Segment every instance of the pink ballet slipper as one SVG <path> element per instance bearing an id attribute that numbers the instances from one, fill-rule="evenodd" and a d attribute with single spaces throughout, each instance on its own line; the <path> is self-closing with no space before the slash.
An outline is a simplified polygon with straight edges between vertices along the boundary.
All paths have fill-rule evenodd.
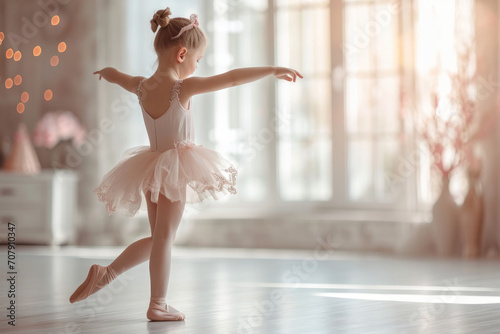
<path id="1" fill-rule="evenodd" d="M 147 313 L 147 318 L 153 321 L 181 321 L 185 319 L 185 314 L 180 312 L 171 306 L 164 303 L 165 299 L 163 298 L 151 298 L 150 304 Z M 161 306 L 164 304 L 166 306 Z"/>
<path id="2" fill-rule="evenodd" d="M 116 276 L 116 275 L 112 268 L 93 264 L 90 269 L 88 275 L 86 279 L 74 292 L 69 299 L 70 303 L 74 303 L 85 299 L 91 295 L 95 293 L 111 282 Z M 104 277 L 105 280 L 104 284 L 99 285 L 99 283 Z"/>

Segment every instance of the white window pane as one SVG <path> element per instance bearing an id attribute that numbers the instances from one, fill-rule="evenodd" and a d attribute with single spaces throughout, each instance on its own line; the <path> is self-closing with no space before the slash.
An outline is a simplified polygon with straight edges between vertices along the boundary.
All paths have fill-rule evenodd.
<path id="1" fill-rule="evenodd" d="M 345 115 L 347 138 L 347 199 L 356 202 L 396 203 L 400 199 L 404 200 L 405 192 L 401 193 L 399 197 L 394 195 L 394 190 L 388 184 L 385 176 L 393 170 L 401 150 L 400 135 L 402 131 L 400 113 L 400 80 L 398 51 L 399 45 L 399 7 L 392 1 L 346 1 L 344 5 L 344 56 L 346 73 L 345 86 Z"/>
<path id="2" fill-rule="evenodd" d="M 332 126 L 331 109 L 331 81 L 327 79 L 318 79 L 316 80 L 303 80 L 301 87 L 284 82 L 279 84 L 279 101 L 283 108 L 278 114 L 279 144 L 279 157 L 280 193 L 283 200 L 328 200 L 331 196 L 331 130 Z"/>
<path id="3" fill-rule="evenodd" d="M 372 90 L 376 103 L 374 107 L 375 115 L 375 131 L 379 133 L 398 133 L 402 131 L 401 126 L 402 119 L 401 118 L 400 87 L 400 81 L 399 77 L 391 77 L 378 77 Z"/>
<path id="4" fill-rule="evenodd" d="M 362 133 L 367 134 L 376 132 L 379 133 L 397 133 L 401 131 L 400 102 L 400 78 L 391 76 L 387 77 L 361 78 L 350 76 L 346 80 L 345 98 L 346 100 L 346 115 L 347 129 L 349 133 Z"/>
<path id="5" fill-rule="evenodd" d="M 401 162 L 401 144 L 398 137 L 387 136 L 370 138 L 364 137 L 351 137 L 349 144 L 349 157 L 348 162 L 349 174 L 348 191 L 350 200 L 356 201 L 379 202 L 389 202 L 396 203 L 399 201 L 404 201 L 405 195 L 404 189 L 408 182 L 408 178 L 413 177 L 416 170 L 412 173 L 404 171 L 400 168 Z"/>
<path id="6" fill-rule="evenodd" d="M 316 5 L 328 5 L 330 0 L 276 0 L 276 4 L 280 7 L 285 6 L 297 6 Z"/>
<path id="7" fill-rule="evenodd" d="M 367 71 L 371 70 L 371 61 L 370 57 L 371 53 L 370 46 L 371 41 L 364 31 L 364 26 L 370 19 L 370 6 L 362 5 L 357 5 L 355 6 L 346 6 L 344 12 L 345 21 L 344 24 L 344 33 L 345 67 L 348 72 L 359 71 Z"/>
<path id="8" fill-rule="evenodd" d="M 373 201 L 373 166 L 374 145 L 373 141 L 365 139 L 350 139 L 348 146 L 348 196 L 351 201 Z"/>
<path id="9" fill-rule="evenodd" d="M 398 137 L 387 137 L 377 142 L 376 149 L 376 161 L 375 184 L 375 198 L 380 202 L 386 202 L 390 201 L 395 202 L 399 200 L 404 200 L 405 196 L 405 188 L 410 178 L 415 177 L 416 166 L 409 162 L 401 160 L 401 144 Z"/>
<path id="10" fill-rule="evenodd" d="M 330 79 L 320 78 L 315 79 L 307 79 L 302 80 L 300 85 L 291 85 L 287 82 L 282 82 L 278 83 L 278 102 L 281 106 L 279 112 L 281 116 L 281 121 L 279 125 L 280 134 L 286 136 L 294 136 L 298 138 L 313 135 L 330 135 L 332 126 L 331 91 L 332 88 Z M 287 115 L 285 119 L 283 115 Z"/>
<path id="11" fill-rule="evenodd" d="M 379 5 L 365 4 L 345 6 L 345 23 L 344 38 L 345 62 L 347 71 L 352 72 L 368 72 L 376 70 L 388 71 L 397 69 L 399 64 L 398 59 L 397 41 L 398 25 L 398 8 L 391 3 Z"/>
<path id="12" fill-rule="evenodd" d="M 306 8 L 302 10 L 279 10 L 276 18 L 277 22 L 276 59 L 278 66 L 288 66 L 296 68 L 304 75 L 321 73 L 327 75 L 331 70 L 330 33 L 329 12 L 329 8 Z"/>
<path id="13" fill-rule="evenodd" d="M 387 4 L 391 3 L 393 4 L 397 2 L 399 0 L 342 0 L 347 4 L 351 4 L 362 3 L 367 4 L 365 3 L 382 4 Z"/>
<path id="14" fill-rule="evenodd" d="M 279 9 L 276 16 L 277 37 L 276 42 L 276 65 L 296 68 L 306 77 L 297 84 L 291 84 L 285 81 L 278 81 L 277 118 L 279 132 L 278 157 L 279 194 L 282 200 L 330 200 L 332 191 L 331 166 L 332 153 L 331 151 L 332 107 L 331 61 L 330 13 L 328 7 L 306 7 L 301 8 L 295 7 Z M 303 4 L 307 1 L 286 2 L 282 1 L 281 4 Z"/>
<path id="15" fill-rule="evenodd" d="M 373 36 L 373 45 L 375 57 L 375 65 L 378 70 L 383 71 L 396 71 L 399 69 L 398 48 L 398 34 L 399 26 L 398 21 L 399 9 L 392 3 L 388 4 L 374 6 L 374 10 L 371 21 L 365 28 L 369 36 Z"/>
<path id="16" fill-rule="evenodd" d="M 273 92 L 269 81 L 260 81 L 219 91 L 214 94 L 207 94 L 208 110 L 198 115 L 200 137 L 206 137 L 215 149 L 238 166 L 238 196 L 232 201 L 262 201 L 269 200 L 273 185 L 272 175 L 268 172 L 273 160 L 271 153 L 275 150 L 274 113 L 271 97 Z M 214 4 L 215 15 L 213 23 L 207 23 L 208 31 L 212 33 L 206 53 L 207 65 L 212 67 L 207 75 L 219 74 L 235 68 L 257 66 L 267 63 L 269 58 L 268 43 L 269 26 L 266 12 L 255 11 L 251 4 L 241 1 L 219 1 Z"/>
<path id="17" fill-rule="evenodd" d="M 374 131 L 374 109 L 373 107 L 375 98 L 374 93 L 374 79 L 368 78 L 347 77 L 345 88 L 345 108 L 347 129 L 348 133 L 370 133 Z"/>
<path id="18" fill-rule="evenodd" d="M 213 0 L 213 8 L 215 13 L 217 14 L 230 12 L 234 12 L 246 10 L 260 11 L 264 11 L 268 9 L 268 0 Z"/>
<path id="19" fill-rule="evenodd" d="M 329 73 L 331 70 L 330 42 L 331 44 L 330 31 L 330 10 L 327 8 L 319 8 L 317 9 L 307 9 L 303 10 L 300 22 L 302 22 L 302 62 L 300 65 L 301 70 L 306 73 L 313 73 L 317 74 L 322 73 Z"/>
<path id="20" fill-rule="evenodd" d="M 331 141 L 328 137 L 301 141 L 280 139 L 279 150 L 279 171 L 280 197 L 284 200 L 296 201 L 313 200 L 320 200 L 322 201 L 331 199 L 331 186 L 332 182 L 331 175 Z"/>

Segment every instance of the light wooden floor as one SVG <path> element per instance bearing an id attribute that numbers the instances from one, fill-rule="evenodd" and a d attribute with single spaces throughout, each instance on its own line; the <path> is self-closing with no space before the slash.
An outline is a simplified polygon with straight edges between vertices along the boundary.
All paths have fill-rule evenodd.
<path id="1" fill-rule="evenodd" d="M 124 248 L 110 248 L 93 250 L 70 247 L 57 248 L 17 246 L 17 315 L 15 331 L 7 323 L 6 245 L 1 245 L 4 278 L 1 284 L 1 333 L 204 333 L 474 333 L 500 333 L 500 262 L 491 260 L 471 261 L 398 258 L 387 256 L 338 253 L 330 254 L 316 254 L 312 251 L 289 252 L 277 251 L 188 249 L 174 248 L 172 270 L 167 301 L 186 314 L 185 322 L 149 322 L 145 315 L 149 300 L 149 269 L 147 261 L 125 273 L 103 290 L 82 302 L 70 304 L 67 298 L 85 278 L 91 263 L 106 265 Z M 319 255 L 326 257 L 320 261 Z"/>

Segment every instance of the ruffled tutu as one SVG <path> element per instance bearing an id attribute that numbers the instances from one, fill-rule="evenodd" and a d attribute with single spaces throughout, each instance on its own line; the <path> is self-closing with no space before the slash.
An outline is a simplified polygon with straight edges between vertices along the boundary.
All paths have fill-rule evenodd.
<path id="1" fill-rule="evenodd" d="M 139 209 L 144 210 L 147 204 L 142 200 L 147 191 L 151 189 L 151 200 L 157 204 L 160 193 L 174 202 L 180 200 L 189 203 L 200 202 L 209 197 L 217 200 L 228 193 L 236 194 L 235 184 L 237 172 L 233 165 L 216 152 L 212 150 L 188 141 L 177 143 L 175 148 L 164 151 L 152 151 L 149 146 L 141 146 L 132 148 L 125 151 L 122 156 L 121 161 L 104 176 L 99 186 L 94 189 L 94 193 L 98 196 L 99 200 L 106 204 L 106 209 L 109 215 L 119 213 L 128 216 L 134 216 Z"/>

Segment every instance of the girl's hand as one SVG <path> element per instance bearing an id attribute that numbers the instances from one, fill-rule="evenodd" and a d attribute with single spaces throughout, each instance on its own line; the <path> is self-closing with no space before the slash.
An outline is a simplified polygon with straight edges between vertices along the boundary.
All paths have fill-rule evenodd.
<path id="1" fill-rule="evenodd" d="M 273 74 L 277 77 L 276 78 L 294 82 L 296 81 L 296 77 L 298 76 L 303 79 L 303 77 L 299 72 L 295 70 L 290 68 L 280 67 L 275 67 L 274 72 Z"/>
<path id="2" fill-rule="evenodd" d="M 99 79 L 100 81 L 103 76 L 104 76 L 105 80 L 106 79 L 106 75 L 109 74 L 112 69 L 113 68 L 107 67 L 99 71 L 94 72 L 93 74 L 97 74 L 99 75 Z"/>
<path id="3" fill-rule="evenodd" d="M 99 80 L 101 80 L 102 76 L 101 72 L 103 71 L 101 70 L 102 71 L 97 71 L 92 74 L 99 74 Z"/>

